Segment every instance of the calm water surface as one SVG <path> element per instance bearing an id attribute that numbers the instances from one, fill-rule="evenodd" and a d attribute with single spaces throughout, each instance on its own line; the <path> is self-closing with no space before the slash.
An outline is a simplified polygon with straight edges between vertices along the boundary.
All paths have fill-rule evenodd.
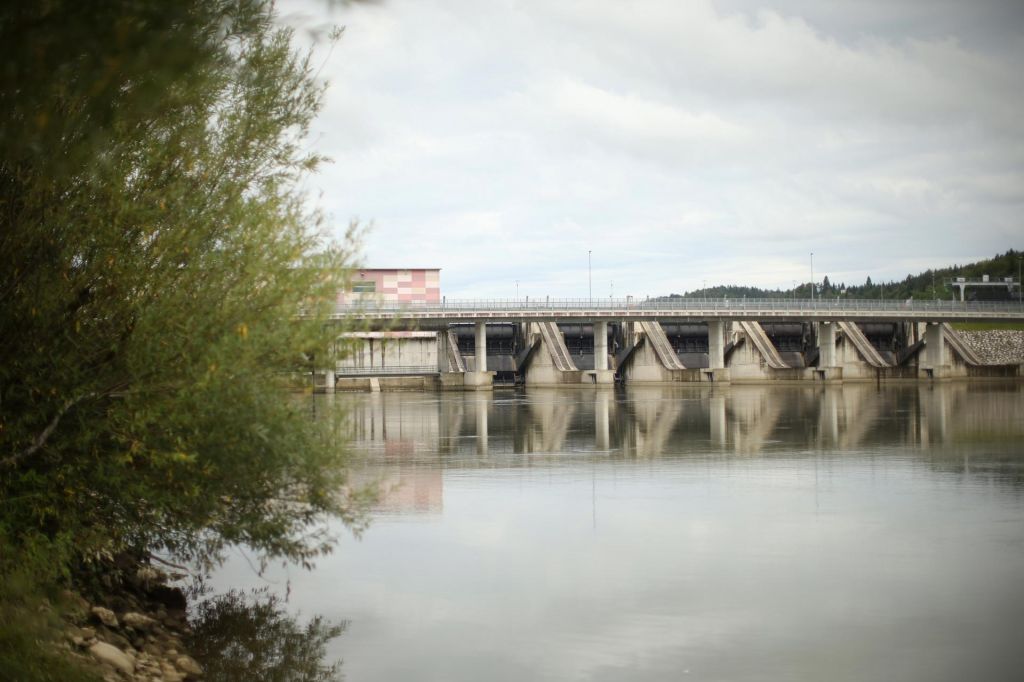
<path id="1" fill-rule="evenodd" d="M 342 659 L 347 680 L 1024 680 L 1024 392 L 1020 385 L 957 383 L 937 386 L 756 387 L 495 391 L 493 395 L 405 393 L 323 396 L 318 401 L 350 402 L 356 481 L 380 485 L 383 493 L 371 527 L 359 541 L 339 529 L 340 545 L 311 572 L 284 567 L 257 578 L 243 558 L 234 557 L 214 579 L 216 588 L 263 586 L 289 594 L 290 609 L 350 622 L 346 634 L 330 643 L 329 657 Z"/>

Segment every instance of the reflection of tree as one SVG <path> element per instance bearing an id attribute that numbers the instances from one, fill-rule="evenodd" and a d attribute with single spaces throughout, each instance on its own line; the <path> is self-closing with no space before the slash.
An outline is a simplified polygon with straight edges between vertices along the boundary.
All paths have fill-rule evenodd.
<path id="1" fill-rule="evenodd" d="M 303 628 L 286 611 L 280 598 L 261 589 L 248 594 L 233 589 L 226 594 L 206 600 L 199 605 L 193 624 L 194 632 L 188 647 L 205 669 L 205 679 L 209 681 L 328 682 L 341 679 L 340 661 L 330 665 L 323 664 L 326 643 L 342 634 L 346 624 L 332 624 L 317 615 Z"/>

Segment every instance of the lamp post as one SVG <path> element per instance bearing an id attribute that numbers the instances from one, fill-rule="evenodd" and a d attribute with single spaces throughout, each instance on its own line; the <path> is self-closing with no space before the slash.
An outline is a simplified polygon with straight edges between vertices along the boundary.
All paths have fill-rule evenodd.
<path id="1" fill-rule="evenodd" d="M 1018 295 L 1019 305 L 1024 309 L 1024 298 L 1022 298 L 1021 281 L 1021 270 L 1022 256 L 1018 256 Z"/>
<path id="2" fill-rule="evenodd" d="M 810 251 L 810 272 L 811 276 L 810 287 L 810 298 L 813 303 L 814 297 L 814 280 L 813 257 L 814 253 Z"/>
<path id="3" fill-rule="evenodd" d="M 516 294 L 516 298 L 518 301 L 519 295 L 519 279 L 515 280 Z"/>

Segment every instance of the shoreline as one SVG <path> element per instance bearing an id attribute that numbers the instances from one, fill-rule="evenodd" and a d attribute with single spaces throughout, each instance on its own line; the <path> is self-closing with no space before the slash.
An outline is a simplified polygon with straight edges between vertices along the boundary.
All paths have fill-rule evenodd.
<path id="1" fill-rule="evenodd" d="M 70 656 L 85 667 L 95 670 L 105 682 L 180 682 L 203 679 L 204 669 L 188 651 L 187 642 L 192 633 L 187 614 L 187 601 L 184 591 L 171 585 L 175 576 L 146 564 L 140 563 L 127 568 L 113 566 L 104 576 L 110 578 L 110 585 L 90 600 L 78 592 L 66 591 L 64 596 L 71 606 L 64 615 L 64 645 Z"/>

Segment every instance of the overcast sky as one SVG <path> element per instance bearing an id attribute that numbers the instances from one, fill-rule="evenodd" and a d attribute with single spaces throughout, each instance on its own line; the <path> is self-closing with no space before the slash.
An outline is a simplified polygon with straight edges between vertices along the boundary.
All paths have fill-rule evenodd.
<path id="1" fill-rule="evenodd" d="M 364 243 L 364 263 L 373 267 L 441 267 L 442 293 L 450 297 L 505 297 L 522 296 L 587 296 L 589 250 L 594 296 L 651 296 L 728 283 L 787 288 L 809 280 L 812 251 L 815 279 L 861 283 L 989 256 L 1024 245 L 1024 6 L 1022 0 L 692 0 L 625 2 L 590 0 L 400 0 L 334 7 L 328 0 L 280 0 L 278 10 L 303 44 L 333 24 L 345 25 L 344 37 L 328 52 L 322 40 L 315 59 L 330 87 L 311 145 L 334 159 L 312 183 L 339 234 L 352 217 L 373 225 Z"/>

